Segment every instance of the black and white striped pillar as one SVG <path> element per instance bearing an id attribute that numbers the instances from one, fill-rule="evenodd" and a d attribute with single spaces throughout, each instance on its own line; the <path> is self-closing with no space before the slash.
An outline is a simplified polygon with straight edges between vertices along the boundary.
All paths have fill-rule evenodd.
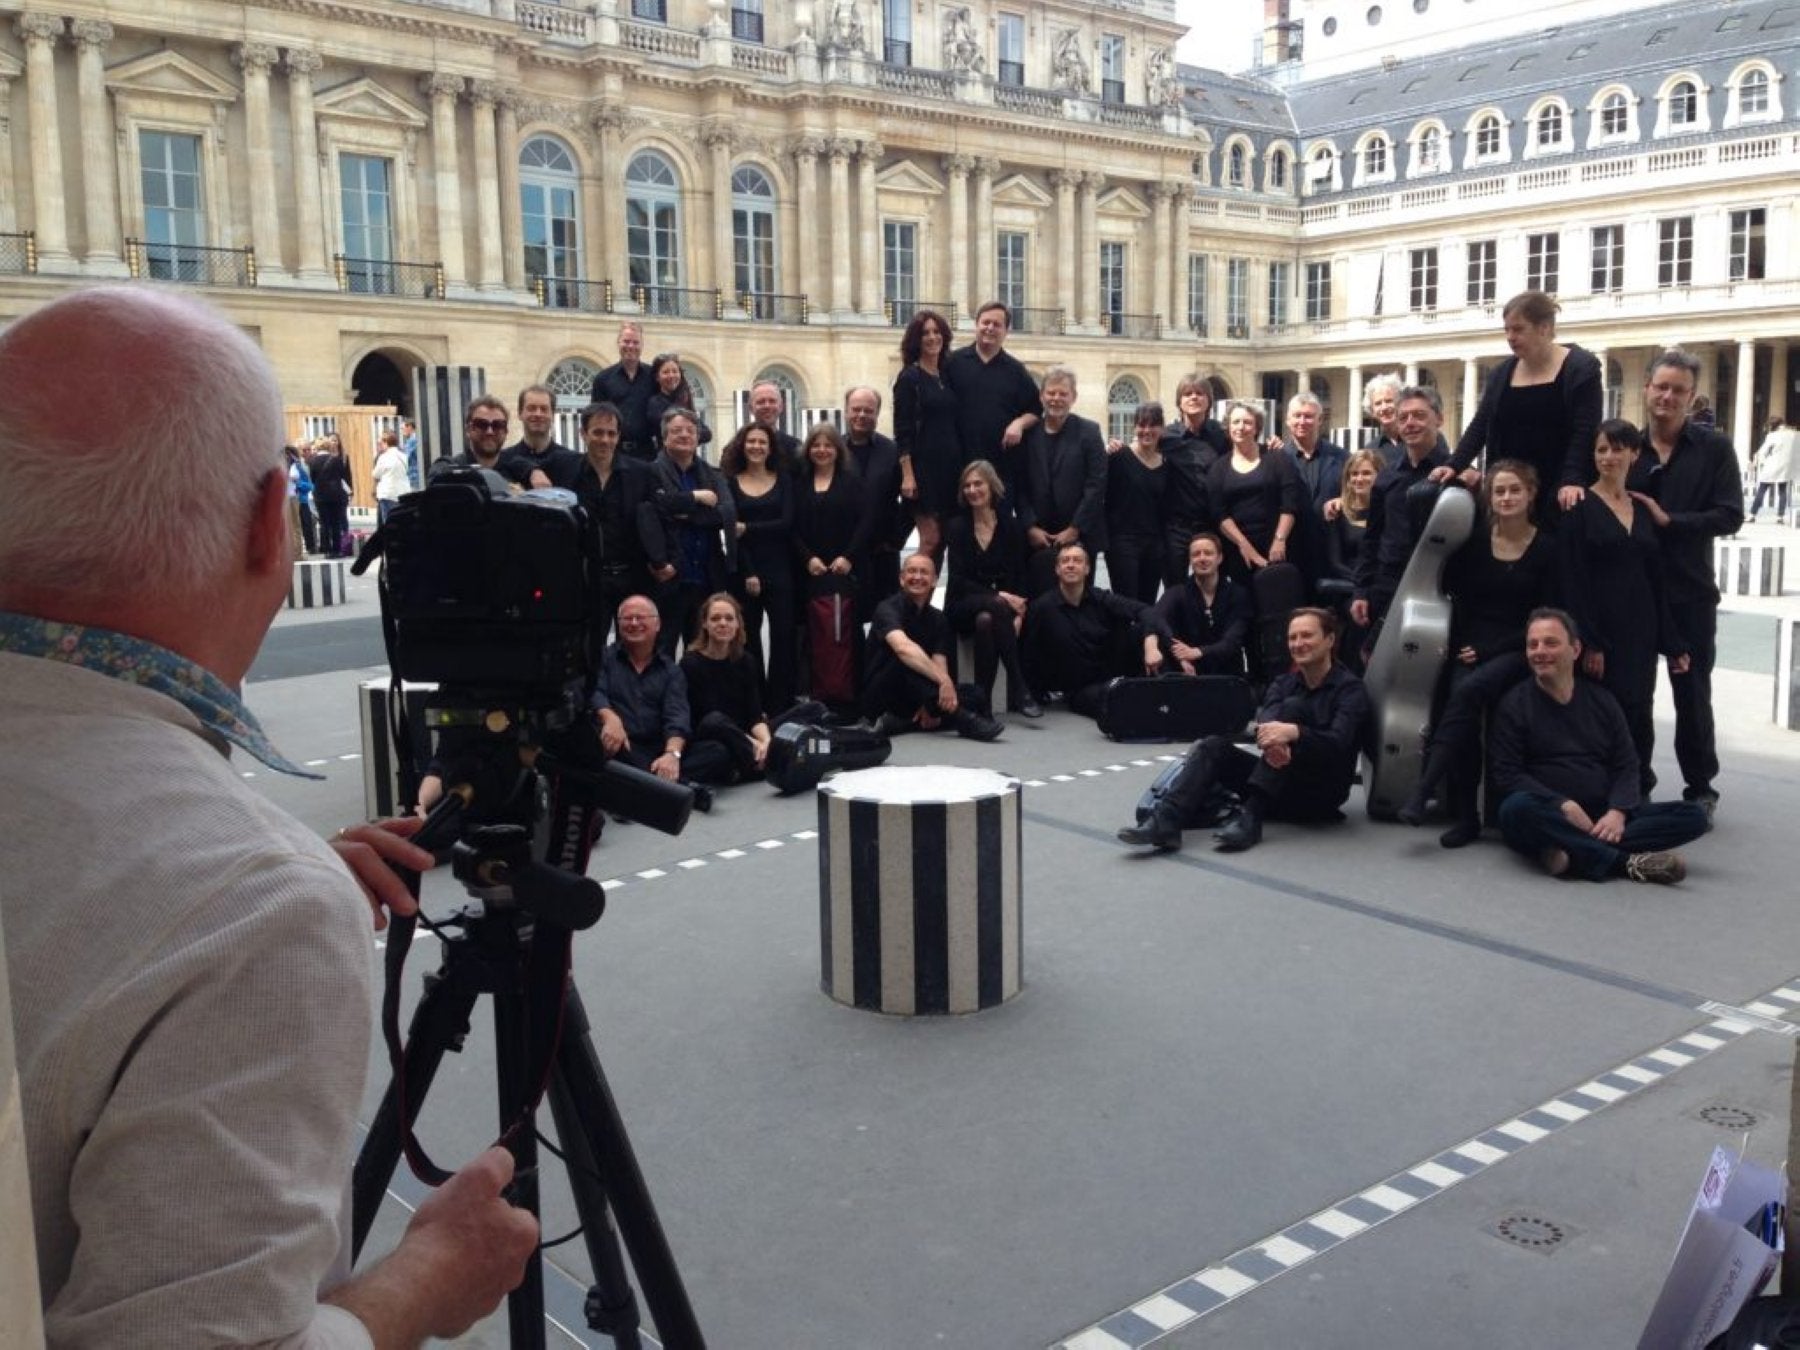
<path id="1" fill-rule="evenodd" d="M 395 816 L 411 808 L 413 802 L 400 800 L 400 764 L 394 752 L 389 705 L 390 679 L 385 678 L 360 682 L 358 695 L 366 816 L 373 820 Z M 430 756 L 430 739 L 425 719 L 426 699 L 438 686 L 426 683 L 406 683 L 403 687 L 415 765 L 421 773 Z"/>
<path id="2" fill-rule="evenodd" d="M 307 609 L 344 605 L 347 597 L 347 562 L 342 559 L 303 559 L 295 561 L 286 604 L 288 609 Z"/>
<path id="3" fill-rule="evenodd" d="M 420 475 L 427 475 L 434 464 L 465 450 L 464 424 L 466 407 L 476 397 L 486 392 L 485 368 L 472 366 L 434 365 L 415 368 L 413 375 L 414 406 L 419 434 Z"/>
<path id="4" fill-rule="evenodd" d="M 1715 541 L 1715 570 L 1718 587 L 1723 594 L 1749 596 L 1778 596 L 1784 592 L 1785 545 L 1756 543 L 1734 540 Z"/>
<path id="5" fill-rule="evenodd" d="M 1022 986 L 1021 891 L 1021 785 L 1017 779 L 990 770 L 936 766 L 885 766 L 836 775 L 818 787 L 822 988 L 835 1000 L 854 1007 L 904 1015 L 976 1012 L 1014 998 Z"/>
<path id="6" fill-rule="evenodd" d="M 1773 720 L 1777 725 L 1790 730 L 1800 731 L 1800 621 L 1790 617 L 1779 617 L 1777 623 L 1777 647 L 1774 686 L 1774 703 Z"/>

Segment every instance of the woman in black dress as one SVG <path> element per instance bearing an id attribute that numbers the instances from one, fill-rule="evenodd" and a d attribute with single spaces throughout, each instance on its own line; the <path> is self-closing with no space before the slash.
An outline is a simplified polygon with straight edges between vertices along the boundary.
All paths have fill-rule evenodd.
<path id="1" fill-rule="evenodd" d="M 1195 371 L 1178 382 L 1175 403 L 1178 418 L 1164 429 L 1161 448 L 1168 471 L 1168 503 L 1166 513 L 1163 583 L 1168 589 L 1180 585 L 1188 574 L 1188 545 L 1195 534 L 1214 530 L 1214 519 L 1207 499 L 1206 477 L 1213 463 L 1230 449 L 1224 427 L 1213 417 L 1213 395 L 1210 381 Z"/>
<path id="2" fill-rule="evenodd" d="M 867 495 L 844 440 L 833 424 L 823 421 L 812 428 L 803 444 L 804 471 L 796 486 L 792 542 L 799 567 L 807 611 L 806 627 L 811 696 L 836 707 L 854 702 L 862 632 L 854 617 L 855 581 L 864 567 L 874 518 Z M 827 625 L 814 611 L 828 598 L 833 615 Z"/>
<path id="3" fill-rule="evenodd" d="M 690 751 L 702 743 L 716 744 L 725 751 L 726 762 L 716 776 L 698 780 L 733 784 L 761 774 L 772 734 L 764 711 L 760 676 L 756 661 L 747 653 L 744 618 L 737 599 L 722 591 L 709 596 L 701 606 L 698 634 L 679 664 L 685 678 L 691 718 Z M 714 756 L 699 756 L 709 765 Z"/>
<path id="4" fill-rule="evenodd" d="M 1163 574 L 1169 473 L 1160 446 L 1166 419 L 1160 402 L 1145 402 L 1136 409 L 1133 444 L 1109 455 L 1106 495 L 1107 537 L 1106 556 L 1110 589 L 1148 604 L 1155 603 Z"/>
<path id="5" fill-rule="evenodd" d="M 733 583 L 742 607 L 747 645 L 757 664 L 764 664 L 761 633 L 765 616 L 770 627 L 766 657 L 765 711 L 780 713 L 792 705 L 796 695 L 799 621 L 798 592 L 790 542 L 794 509 L 793 485 L 783 469 L 769 428 L 752 422 L 739 431 L 722 453 L 720 469 L 729 483 L 737 513 L 739 568 Z"/>
<path id="6" fill-rule="evenodd" d="M 1689 657 L 1668 607 L 1660 540 L 1650 514 L 1626 491 L 1626 480 L 1644 445 L 1643 435 L 1631 422 L 1615 419 L 1601 423 L 1593 451 L 1595 476 L 1580 502 L 1566 514 L 1560 532 L 1565 601 L 1579 628 L 1582 673 L 1603 683 L 1623 709 L 1640 763 L 1640 782 L 1646 798 L 1656 781 L 1651 764 L 1654 747 L 1653 705 L 1658 653 L 1668 656 L 1672 674 L 1686 670 Z"/>
<path id="7" fill-rule="evenodd" d="M 1567 511 L 1579 498 L 1591 472 L 1594 438 L 1602 416 L 1603 384 L 1600 360 L 1580 347 L 1555 342 L 1556 301 L 1540 291 L 1526 291 L 1510 299 L 1503 308 L 1504 332 L 1512 355 L 1495 367 L 1446 470 L 1436 471 L 1434 479 L 1470 470 L 1483 449 L 1490 465 L 1509 458 L 1533 465 L 1541 485 L 1536 514 L 1540 526 L 1554 522 L 1558 506 Z"/>
<path id="8" fill-rule="evenodd" d="M 902 337 L 900 350 L 903 367 L 893 387 L 894 437 L 899 455 L 902 498 L 912 502 L 921 550 L 941 560 L 944 522 L 957 509 L 956 494 L 961 461 L 956 398 L 943 379 L 940 364 L 950 353 L 951 335 L 948 323 L 937 312 L 924 308 L 915 314 Z"/>
<path id="9" fill-rule="evenodd" d="M 333 431 L 316 440 L 308 465 L 314 488 L 313 498 L 319 517 L 321 550 L 327 558 L 343 556 L 348 536 L 348 509 L 353 489 L 352 472 L 340 437 Z"/>
<path id="10" fill-rule="evenodd" d="M 1397 814 L 1409 824 L 1422 824 L 1429 798 L 1442 786 L 1454 822 L 1438 841 L 1446 848 L 1460 848 L 1478 839 L 1482 828 L 1477 802 L 1482 775 L 1482 719 L 1499 698 L 1530 673 L 1523 650 L 1529 613 L 1556 600 L 1558 559 L 1554 534 L 1535 525 L 1532 513 L 1538 485 L 1535 469 L 1520 461 L 1504 460 L 1488 471 L 1483 492 L 1483 521 L 1446 567 L 1444 586 L 1453 601 L 1447 685 L 1418 786 Z"/>
<path id="11" fill-rule="evenodd" d="M 656 389 L 646 400 L 646 418 L 656 452 L 660 454 L 660 429 L 663 415 L 670 406 L 682 407 L 691 413 L 695 412 L 693 395 L 678 357 L 671 352 L 655 356 L 651 370 Z M 713 438 L 710 427 L 695 415 L 700 447 L 710 444 Z"/>
<path id="12" fill-rule="evenodd" d="M 1209 472 L 1208 495 L 1222 534 L 1232 546 L 1226 557 L 1226 573 L 1242 585 L 1252 573 L 1288 560 L 1288 542 L 1299 513 L 1307 507 L 1303 484 L 1287 455 L 1265 452 L 1262 442 L 1264 419 L 1260 409 L 1249 403 L 1232 404 L 1225 423 L 1231 450 L 1216 461 Z"/>
<path id="13" fill-rule="evenodd" d="M 948 568 L 945 610 L 953 631 L 973 638 L 976 683 L 990 698 L 997 669 L 1006 670 L 1008 709 L 1029 718 L 1041 717 L 1044 711 L 1031 694 L 1020 663 L 1018 637 L 1027 605 L 1025 574 L 1026 539 L 1013 513 L 1002 506 L 1005 488 L 990 461 L 975 460 L 962 471 L 960 494 L 966 511 L 951 518 L 946 530 Z"/>
<path id="14" fill-rule="evenodd" d="M 1362 650 L 1368 639 L 1368 628 L 1354 623 L 1349 612 L 1354 590 L 1355 571 L 1366 530 L 1372 488 L 1384 461 L 1378 451 L 1366 448 L 1353 451 L 1346 458 L 1341 477 L 1337 514 L 1327 517 L 1324 527 L 1326 567 L 1317 587 L 1322 602 L 1330 602 L 1339 612 L 1341 626 L 1337 656 L 1354 673 L 1361 674 L 1363 667 Z"/>

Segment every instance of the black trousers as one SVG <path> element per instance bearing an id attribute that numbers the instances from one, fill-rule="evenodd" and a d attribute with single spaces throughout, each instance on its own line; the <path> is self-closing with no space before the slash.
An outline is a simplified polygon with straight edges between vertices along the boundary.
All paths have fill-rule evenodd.
<path id="1" fill-rule="evenodd" d="M 996 674 L 1001 667 L 1006 670 L 1009 707 L 1016 708 L 1024 699 L 1027 687 L 1020 659 L 1018 639 L 1011 607 L 994 592 L 983 596 L 966 596 L 950 604 L 947 617 L 954 632 L 972 636 L 974 651 L 974 682 L 991 699 Z"/>
<path id="2" fill-rule="evenodd" d="M 939 716 L 940 696 L 938 682 L 908 668 L 896 660 L 887 662 L 865 682 L 861 695 L 859 709 L 863 717 L 874 720 L 885 714 L 909 718 L 921 710 Z M 956 685 L 959 708 L 986 716 L 991 706 L 985 693 L 972 684 L 960 683 Z"/>
<path id="3" fill-rule="evenodd" d="M 654 599 L 661 623 L 657 646 L 661 651 L 673 658 L 676 654 L 677 645 L 691 643 L 700 607 L 711 590 L 707 585 L 682 580 L 679 574 L 668 581 L 658 583 Z"/>
<path id="4" fill-rule="evenodd" d="M 1150 604 L 1155 602 L 1162 580 L 1164 561 L 1162 541 L 1154 537 L 1121 536 L 1110 540 L 1106 552 L 1109 579 L 1112 591 Z"/>
<path id="5" fill-rule="evenodd" d="M 1674 602 L 1669 605 L 1674 623 L 1691 656 L 1687 673 L 1671 676 L 1676 725 L 1674 747 L 1685 785 L 1684 796 L 1691 797 L 1710 791 L 1719 770 L 1712 699 L 1712 676 L 1716 660 L 1717 602 L 1712 600 Z"/>
<path id="6" fill-rule="evenodd" d="M 1434 727 L 1427 762 L 1427 775 L 1440 774 L 1453 812 L 1460 819 L 1478 818 L 1477 800 L 1484 762 L 1482 732 L 1483 718 L 1502 696 L 1521 680 L 1529 677 L 1530 669 L 1522 652 L 1507 652 L 1473 666 L 1452 659 L 1441 713 Z"/>
<path id="7" fill-rule="evenodd" d="M 680 776 L 681 782 L 717 785 L 731 781 L 732 757 L 723 745 L 708 740 L 690 741 L 684 747 Z M 664 752 L 661 737 L 651 741 L 633 741 L 612 757 L 620 762 L 650 773 L 653 762 Z"/>
<path id="8" fill-rule="evenodd" d="M 796 699 L 800 629 L 798 592 L 790 576 L 783 576 L 779 582 L 771 584 L 769 575 L 760 575 L 761 587 L 759 595 L 751 596 L 743 588 L 741 580 L 734 581 L 732 589 L 744 611 L 747 645 L 764 670 L 764 711 L 776 715 L 791 706 Z M 768 622 L 769 634 L 766 644 L 761 633 L 765 616 Z"/>
<path id="9" fill-rule="evenodd" d="M 315 497 L 315 504 L 318 512 L 321 535 L 321 550 L 329 557 L 339 557 L 343 540 L 348 531 L 348 499 L 328 500 Z"/>
<path id="10" fill-rule="evenodd" d="M 1294 757 L 1283 769 L 1272 768 L 1253 747 L 1241 747 L 1225 736 L 1206 736 L 1190 748 L 1180 771 L 1157 805 L 1158 816 L 1177 829 L 1197 818 L 1214 786 L 1260 797 L 1268 816 L 1289 820 L 1334 820 L 1349 793 L 1354 764 L 1347 766 L 1329 755 L 1313 752 L 1296 743 Z"/>

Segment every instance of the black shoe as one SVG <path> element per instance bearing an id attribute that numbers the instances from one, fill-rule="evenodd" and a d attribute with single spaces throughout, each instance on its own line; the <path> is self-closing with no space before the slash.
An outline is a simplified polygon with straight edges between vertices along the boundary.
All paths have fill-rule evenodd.
<path id="1" fill-rule="evenodd" d="M 713 808 L 714 802 L 714 790 L 711 786 L 695 783 L 689 783 L 693 801 L 693 809 L 705 814 L 710 812 Z"/>
<path id="2" fill-rule="evenodd" d="M 960 737 L 983 742 L 990 742 L 999 738 L 1004 729 L 1004 725 L 995 718 L 960 709 L 948 719 Z"/>
<path id="3" fill-rule="evenodd" d="M 1422 783 L 1416 787 L 1396 813 L 1399 820 L 1409 826 L 1416 827 L 1424 824 L 1428 810 L 1430 797 L 1429 790 Z"/>
<path id="4" fill-rule="evenodd" d="M 916 725 L 913 719 L 889 712 L 881 715 L 876 721 L 872 729 L 884 737 L 891 738 L 915 729 Z"/>
<path id="5" fill-rule="evenodd" d="M 1718 792 L 1709 787 L 1701 788 L 1684 788 L 1683 800 L 1699 804 L 1705 812 L 1709 825 L 1715 818 L 1720 798 Z"/>
<path id="6" fill-rule="evenodd" d="M 1439 842 L 1441 847 L 1448 849 L 1458 849 L 1478 841 L 1482 833 L 1482 826 L 1479 819 L 1466 818 L 1456 822 L 1452 827 L 1440 835 Z"/>
<path id="7" fill-rule="evenodd" d="M 1044 707 L 1033 698 L 1027 697 L 1015 708 L 1008 711 L 1016 711 L 1019 715 L 1028 719 L 1041 719 L 1044 715 Z"/>
<path id="8" fill-rule="evenodd" d="M 1120 828 L 1116 834 L 1121 842 L 1135 846 L 1149 846 L 1160 852 L 1178 850 L 1182 843 L 1182 832 L 1153 816 L 1135 825 Z"/>
<path id="9" fill-rule="evenodd" d="M 1224 852 L 1235 852 L 1248 850 L 1260 842 L 1262 835 L 1262 823 L 1260 817 L 1248 811 L 1240 811 L 1232 820 L 1214 834 L 1217 850 Z"/>

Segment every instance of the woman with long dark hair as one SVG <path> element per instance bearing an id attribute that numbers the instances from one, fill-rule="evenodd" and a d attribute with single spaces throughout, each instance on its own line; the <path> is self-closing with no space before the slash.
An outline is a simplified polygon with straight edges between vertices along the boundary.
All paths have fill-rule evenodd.
<path id="1" fill-rule="evenodd" d="M 660 430 L 663 414 L 671 407 L 680 407 L 693 414 L 698 430 L 698 442 L 702 447 L 711 443 L 714 435 L 708 425 L 698 417 L 691 387 L 687 381 L 679 357 L 673 353 L 663 353 L 654 358 L 651 368 L 655 389 L 646 400 L 646 414 L 653 442 L 660 453 Z"/>
<path id="2" fill-rule="evenodd" d="M 348 508 L 353 486 L 352 472 L 340 438 L 334 431 L 315 440 L 308 466 L 314 484 L 314 502 L 319 516 L 321 551 L 328 557 L 342 556 L 348 533 Z"/>
<path id="3" fill-rule="evenodd" d="M 791 545 L 794 505 L 793 489 L 769 428 L 753 422 L 740 429 L 722 452 L 720 469 L 729 484 L 736 510 L 739 539 L 739 566 L 733 585 L 742 607 L 746 642 L 757 663 L 765 665 L 765 711 L 778 714 L 792 705 L 796 696 L 799 622 L 798 594 Z M 765 617 L 769 626 L 768 649 L 763 651 L 761 634 Z"/>
<path id="4" fill-rule="evenodd" d="M 899 454 L 902 498 L 912 502 L 921 550 L 939 559 L 943 545 L 943 523 L 955 511 L 958 476 L 962 463 L 957 421 L 957 399 L 943 378 L 942 363 L 951 352 L 951 326 L 937 311 L 922 309 L 915 313 L 902 338 L 900 351 L 903 367 L 893 386 L 894 437 Z"/>
<path id="5" fill-rule="evenodd" d="M 763 704 L 761 681 L 756 662 L 747 651 L 744 616 L 736 598 L 721 591 L 708 597 L 701 606 L 697 637 L 684 654 L 680 666 L 686 681 L 691 720 L 690 749 L 701 741 L 722 747 L 729 762 L 717 781 L 735 783 L 761 774 L 772 735 Z"/>
<path id="6" fill-rule="evenodd" d="M 960 493 L 965 511 L 952 517 L 947 527 L 948 569 L 945 612 L 953 631 L 973 638 L 975 669 L 973 682 L 991 698 L 996 673 L 1004 668 L 1007 681 L 1007 708 L 1029 718 L 1042 717 L 1043 710 L 1031 693 L 1020 663 L 1018 637 L 1027 605 L 1025 572 L 1026 540 L 1012 512 L 1003 507 L 1005 489 L 997 471 L 988 460 L 974 460 L 962 471 Z"/>
<path id="7" fill-rule="evenodd" d="M 1535 469 L 1520 460 L 1502 460 L 1489 470 L 1483 485 L 1483 520 L 1446 566 L 1444 588 L 1453 601 L 1447 687 L 1417 787 L 1397 814 L 1409 824 L 1422 824 L 1429 799 L 1441 787 L 1454 822 L 1438 841 L 1445 848 L 1460 848 L 1478 839 L 1482 829 L 1478 805 L 1482 761 L 1482 718 L 1504 693 L 1530 674 L 1523 648 L 1530 612 L 1556 602 L 1558 557 L 1553 533 L 1539 528 L 1532 516 L 1539 485 Z"/>
<path id="8" fill-rule="evenodd" d="M 806 598 L 809 689 L 812 697 L 838 708 L 853 705 L 862 631 L 854 616 L 855 582 L 865 563 L 874 514 L 843 437 L 831 422 L 820 422 L 811 429 L 802 445 L 805 468 L 796 486 L 792 540 Z"/>

